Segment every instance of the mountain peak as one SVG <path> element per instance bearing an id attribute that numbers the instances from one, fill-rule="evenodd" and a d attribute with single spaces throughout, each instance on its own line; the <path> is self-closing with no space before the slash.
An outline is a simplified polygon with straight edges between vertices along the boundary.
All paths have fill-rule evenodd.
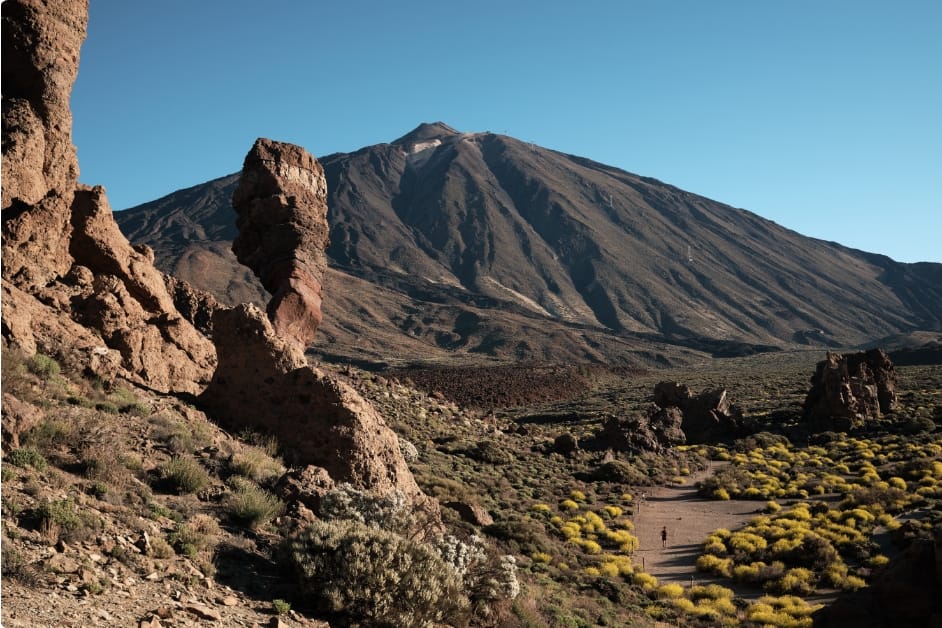
<path id="1" fill-rule="evenodd" d="M 407 145 L 413 143 L 426 141 L 434 139 L 442 139 L 460 134 L 458 131 L 442 122 L 438 122 L 428 123 L 423 122 L 410 132 L 394 141 L 393 144 Z"/>

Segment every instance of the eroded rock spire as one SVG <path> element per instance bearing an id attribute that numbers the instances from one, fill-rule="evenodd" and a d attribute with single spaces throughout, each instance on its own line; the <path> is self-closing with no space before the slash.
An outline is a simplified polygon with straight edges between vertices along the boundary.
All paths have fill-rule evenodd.
<path id="1" fill-rule="evenodd" d="M 327 265 L 325 250 L 329 240 L 327 217 L 327 188 L 323 169 L 317 160 L 304 149 L 295 145 L 259 138 L 246 156 L 240 181 L 233 197 L 239 233 L 231 246 L 239 261 L 252 269 L 272 296 L 266 309 L 276 334 L 305 348 L 312 340 L 321 320 L 322 281 Z"/>

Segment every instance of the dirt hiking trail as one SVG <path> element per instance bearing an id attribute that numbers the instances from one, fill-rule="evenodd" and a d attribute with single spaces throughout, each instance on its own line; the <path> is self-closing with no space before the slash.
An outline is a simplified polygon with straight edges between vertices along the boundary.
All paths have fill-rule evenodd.
<path id="1" fill-rule="evenodd" d="M 696 570 L 695 564 L 706 536 L 714 530 L 721 527 L 734 531 L 756 515 L 763 504 L 755 501 L 734 500 L 724 501 L 707 499 L 698 495 L 695 484 L 720 468 L 721 464 L 713 463 L 713 468 L 685 477 L 685 485 L 652 487 L 645 489 L 645 497 L 636 496 L 634 517 L 635 535 L 639 538 L 640 548 L 634 552 L 634 563 L 643 563 L 646 571 L 658 578 L 660 583 L 701 584 L 721 580 L 710 575 Z M 662 547 L 661 530 L 667 528 L 667 547 Z"/>

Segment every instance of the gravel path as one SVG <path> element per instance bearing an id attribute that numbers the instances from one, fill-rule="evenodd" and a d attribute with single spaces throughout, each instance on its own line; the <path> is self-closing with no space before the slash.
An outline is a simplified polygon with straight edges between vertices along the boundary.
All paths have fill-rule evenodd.
<path id="1" fill-rule="evenodd" d="M 692 582 L 701 584 L 718 580 L 695 569 L 695 563 L 705 537 L 719 527 L 735 530 L 757 514 L 758 509 L 763 505 L 759 502 L 738 500 L 722 501 L 705 499 L 697 495 L 695 483 L 711 475 L 713 471 L 708 470 L 688 477 L 686 485 L 648 488 L 644 501 L 637 505 L 634 517 L 635 533 L 640 542 L 640 548 L 635 553 L 635 562 L 643 562 L 645 570 L 658 578 L 661 583 L 675 582 L 689 586 Z M 662 547 L 661 531 L 666 525 L 668 533 L 667 548 Z M 715 462 L 713 470 L 720 468 Z"/>

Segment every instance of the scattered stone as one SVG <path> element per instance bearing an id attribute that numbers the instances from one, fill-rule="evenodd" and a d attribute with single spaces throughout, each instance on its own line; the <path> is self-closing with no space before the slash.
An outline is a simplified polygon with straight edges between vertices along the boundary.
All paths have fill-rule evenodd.
<path id="1" fill-rule="evenodd" d="M 137 541 L 133 544 L 145 555 L 150 555 L 152 551 L 152 547 L 149 535 L 148 535 L 147 531 L 142 531 L 141 535 Z"/>
<path id="2" fill-rule="evenodd" d="M 214 609 L 203 604 L 197 603 L 192 603 L 184 605 L 184 610 L 202 619 L 213 621 L 218 621 L 222 619 L 221 615 Z"/>
<path id="3" fill-rule="evenodd" d="M 173 617 L 173 611 L 171 607 L 165 606 L 161 606 L 151 613 L 162 619 L 169 619 Z"/>
<path id="4" fill-rule="evenodd" d="M 138 624 L 138 628 L 161 628 L 162 625 L 158 617 L 151 615 L 140 620 Z"/>
<path id="5" fill-rule="evenodd" d="M 443 506 L 456 511 L 463 520 L 476 526 L 481 527 L 492 525 L 494 521 L 490 514 L 484 508 L 478 504 L 461 501 L 451 501 L 442 503 Z"/>
<path id="6" fill-rule="evenodd" d="M 235 606 L 239 604 L 239 600 L 234 596 L 225 596 L 218 601 L 223 605 L 228 607 Z"/>
<path id="7" fill-rule="evenodd" d="M 553 451 L 565 456 L 569 456 L 576 452 L 579 448 L 579 443 L 577 437 L 567 432 L 556 437 L 553 444 Z"/>
<path id="8" fill-rule="evenodd" d="M 78 573 L 81 567 L 77 561 L 70 557 L 63 554 L 56 554 L 46 562 L 47 566 L 51 571 L 59 573 Z"/>

